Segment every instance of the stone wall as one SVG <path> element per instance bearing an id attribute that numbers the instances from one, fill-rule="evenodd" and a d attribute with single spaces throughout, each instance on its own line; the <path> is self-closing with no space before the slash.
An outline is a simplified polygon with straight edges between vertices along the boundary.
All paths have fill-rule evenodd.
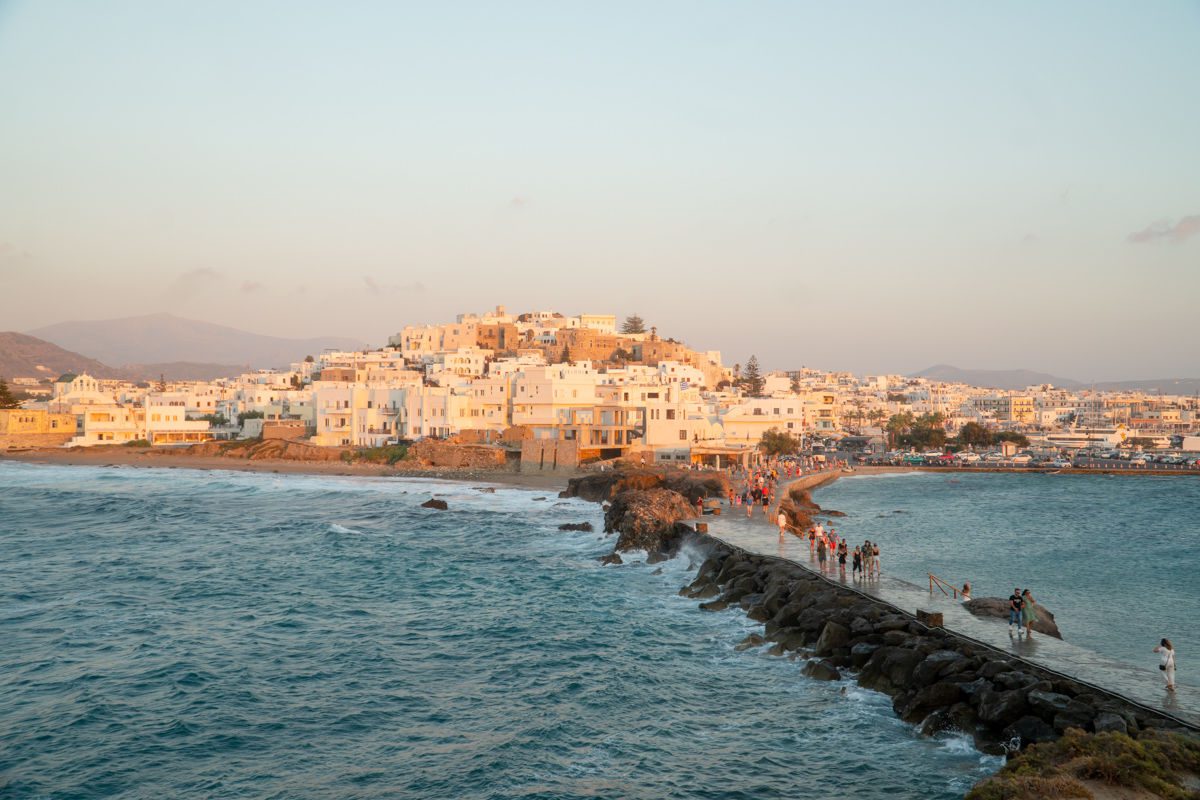
<path id="1" fill-rule="evenodd" d="M 465 444 L 428 439 L 421 439 L 410 447 L 406 460 L 415 461 L 423 466 L 476 469 L 500 469 L 506 466 L 507 452 L 502 448 L 487 445 Z"/>
<path id="2" fill-rule="evenodd" d="M 579 451 L 578 442 L 573 440 L 541 439 L 524 439 L 521 444 L 521 471 L 526 472 L 566 470 L 575 470 L 579 464 Z"/>

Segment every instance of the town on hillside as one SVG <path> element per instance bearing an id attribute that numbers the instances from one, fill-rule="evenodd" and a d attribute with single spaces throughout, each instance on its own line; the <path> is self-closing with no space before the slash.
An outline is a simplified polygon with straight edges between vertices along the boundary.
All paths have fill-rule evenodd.
<path id="1" fill-rule="evenodd" d="M 775 453 L 838 447 L 863 459 L 899 463 L 968 463 L 991 459 L 1016 464 L 1084 456 L 1193 467 L 1200 442 L 1200 402 L 1196 397 L 1062 389 L 1046 384 L 1013 392 L 897 375 L 858 375 L 809 369 L 763 372 L 753 356 L 746 364 L 725 365 L 718 350 L 698 351 L 647 326 L 641 318 L 589 313 L 570 317 L 550 310 L 510 315 L 502 306 L 483 314 L 461 314 L 453 323 L 404 327 L 379 350 L 314 353 L 286 369 L 253 371 L 223 380 L 135 383 L 67 373 L 52 382 L 33 376 L 8 376 L 7 409 L 0 410 L 0 448 L 83 447 L 102 445 L 182 446 L 218 439 L 280 439 L 331 448 L 381 448 L 431 439 L 497 447 L 529 467 L 561 469 L 630 456 L 652 463 L 723 466 L 748 463 L 764 450 Z"/>

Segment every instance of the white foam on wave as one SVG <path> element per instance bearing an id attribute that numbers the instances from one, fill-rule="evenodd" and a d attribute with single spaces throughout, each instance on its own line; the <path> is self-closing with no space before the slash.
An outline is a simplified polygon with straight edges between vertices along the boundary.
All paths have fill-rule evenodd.
<path id="1" fill-rule="evenodd" d="M 332 533 L 341 534 L 362 534 L 363 532 L 359 530 L 341 525 L 337 523 L 331 523 L 328 530 Z"/>

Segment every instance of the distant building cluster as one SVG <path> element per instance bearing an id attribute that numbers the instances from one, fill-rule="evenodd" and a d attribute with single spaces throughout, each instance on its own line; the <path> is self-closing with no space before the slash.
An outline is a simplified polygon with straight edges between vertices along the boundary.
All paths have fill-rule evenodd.
<path id="1" fill-rule="evenodd" d="M 261 370 L 218 381 L 141 384 L 98 380 L 88 375 L 62 375 L 47 396 L 0 414 L 0 446 L 29 446 L 33 443 L 85 446 L 136 442 L 156 446 L 189 444 L 216 438 L 254 437 L 302 439 L 319 446 L 377 447 L 431 437 L 507 445 L 539 465 L 567 466 L 637 454 L 648 461 L 723 464 L 747 462 L 768 430 L 809 442 L 856 436 L 865 444 L 882 447 L 889 422 L 899 415 L 930 418 L 951 437 L 970 422 L 988 429 L 1022 432 L 1033 442 L 1063 448 L 1118 445 L 1136 439 L 1144 445 L 1164 447 L 1199 430 L 1197 398 L 1059 389 L 1049 385 L 1003 391 L 894 375 L 857 376 L 809 369 L 759 374 L 751 367 L 724 365 L 719 351 L 698 351 L 632 321 L 601 314 L 564 315 L 549 310 L 512 315 L 499 307 L 482 315 L 464 314 L 447 324 L 403 327 L 378 351 L 317 353 L 285 370 Z"/>

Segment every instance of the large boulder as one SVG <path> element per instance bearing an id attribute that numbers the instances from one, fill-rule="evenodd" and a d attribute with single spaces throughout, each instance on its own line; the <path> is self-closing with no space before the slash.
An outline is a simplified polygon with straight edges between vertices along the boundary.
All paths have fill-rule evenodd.
<path id="1" fill-rule="evenodd" d="M 1026 715 L 1005 727 L 1002 734 L 1003 738 L 1010 744 L 1023 749 L 1033 744 L 1048 742 L 1056 740 L 1058 736 L 1052 727 L 1039 717 L 1030 715 Z"/>
<path id="2" fill-rule="evenodd" d="M 913 678 L 915 684 L 919 686 L 926 686 L 931 684 L 940 677 L 959 671 L 967 666 L 967 658 L 955 650 L 939 650 L 932 653 L 923 660 L 914 671 Z"/>
<path id="3" fill-rule="evenodd" d="M 971 613 L 979 617 L 999 619 L 1007 623 L 1009 616 L 1009 603 L 1006 598 L 986 597 L 980 597 L 963 603 L 963 607 Z M 1038 621 L 1033 624 L 1032 629 L 1036 632 L 1061 639 L 1063 638 L 1055 621 L 1055 615 L 1044 606 L 1038 603 L 1037 608 Z"/>
<path id="4" fill-rule="evenodd" d="M 850 637 L 849 631 L 846 627 L 830 620 L 825 625 L 815 645 L 814 651 L 817 656 L 824 657 L 830 656 L 835 649 L 844 647 L 849 643 Z"/>
<path id="5" fill-rule="evenodd" d="M 672 549 L 683 532 L 675 526 L 681 520 L 694 517 L 695 511 L 681 495 L 665 489 L 623 491 L 615 497 L 605 514 L 605 532 L 615 532 L 619 534 L 616 546 L 617 551 L 642 550 L 649 552 Z"/>
<path id="6" fill-rule="evenodd" d="M 888 693 L 894 693 L 908 687 L 911 683 L 914 670 L 924 657 L 919 651 L 900 647 L 884 646 L 874 652 L 863 667 L 858 680 L 864 687 Z"/>
<path id="7" fill-rule="evenodd" d="M 978 714 L 980 719 L 999 728 L 1009 725 L 1028 713 L 1029 709 L 1025 694 L 1021 689 L 1016 689 L 1005 691 L 986 691 L 976 696 L 978 700 Z"/>
<path id="8" fill-rule="evenodd" d="M 421 504 L 421 507 L 438 510 L 448 510 L 448 505 L 446 501 L 434 498 L 431 498 Z"/>
<path id="9" fill-rule="evenodd" d="M 841 679 L 840 672 L 834 664 L 827 660 L 815 660 L 807 662 L 802 670 L 803 674 L 816 680 L 829 681 L 836 681 Z"/>

